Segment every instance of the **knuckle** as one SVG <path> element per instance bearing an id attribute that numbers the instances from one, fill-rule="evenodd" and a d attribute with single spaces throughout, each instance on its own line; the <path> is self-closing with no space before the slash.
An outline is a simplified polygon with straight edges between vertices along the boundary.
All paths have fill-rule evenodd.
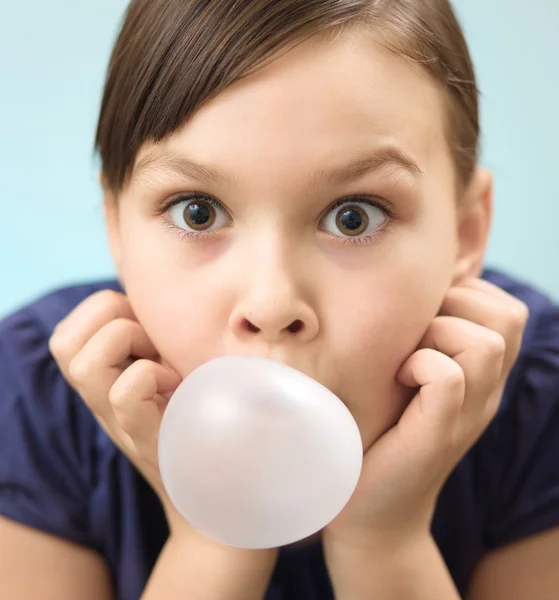
<path id="1" fill-rule="evenodd" d="M 156 363 L 146 358 L 139 358 L 134 364 L 139 373 L 145 374 L 147 373 L 151 374 L 156 367 Z"/>
<path id="2" fill-rule="evenodd" d="M 114 383 L 109 392 L 109 402 L 116 411 L 122 411 L 127 409 L 130 405 L 131 398 L 138 398 L 142 396 L 141 392 L 149 369 L 149 361 L 141 359 L 132 363 L 120 376 Z"/>
<path id="3" fill-rule="evenodd" d="M 121 411 L 127 407 L 128 401 L 128 395 L 126 387 L 115 383 L 112 387 L 109 392 L 109 402 L 113 408 L 117 411 Z"/>
<path id="4" fill-rule="evenodd" d="M 123 295 L 113 290 L 106 290 L 108 289 L 96 292 L 90 297 L 92 302 L 95 304 L 97 310 L 101 312 L 109 312 L 114 311 L 115 307 L 122 303 L 126 299 Z"/>
<path id="5" fill-rule="evenodd" d="M 92 296 L 94 298 L 99 302 L 107 305 L 111 305 L 120 300 L 121 294 L 113 290 L 109 289 L 103 289 L 105 290 L 100 290 L 94 293 Z"/>
<path id="6" fill-rule="evenodd" d="M 447 290 L 445 297 L 445 301 L 450 302 L 454 302 L 452 301 L 458 300 L 463 297 L 463 292 L 460 288 L 456 287 L 452 287 Z"/>
<path id="7" fill-rule="evenodd" d="M 522 329 L 526 324 L 528 320 L 530 312 L 528 306 L 522 301 L 518 300 L 509 308 L 508 315 L 508 322 L 516 329 Z"/>
<path id="8" fill-rule="evenodd" d="M 79 383 L 84 381 L 87 379 L 90 369 L 90 365 L 86 361 L 82 359 L 78 356 L 73 358 L 70 362 L 68 366 L 68 374 L 71 380 Z"/>
<path id="9" fill-rule="evenodd" d="M 134 322 L 126 318 L 122 317 L 118 317 L 108 322 L 104 327 L 105 336 L 110 337 L 116 335 L 125 335 L 129 330 L 134 328 Z"/>
<path id="10" fill-rule="evenodd" d="M 131 391 L 125 386 L 115 383 L 109 392 L 108 399 L 113 415 L 122 431 L 131 436 L 135 436 L 137 427 L 135 411 L 131 396 Z"/>
<path id="11" fill-rule="evenodd" d="M 446 388 L 447 387 L 449 391 L 457 393 L 462 393 L 465 388 L 465 383 L 466 383 L 464 371 L 459 365 L 455 363 L 453 367 L 449 365 L 449 369 L 447 373 L 443 376 L 442 381 Z"/>
<path id="12" fill-rule="evenodd" d="M 133 381 L 134 387 L 140 387 L 144 385 L 146 380 L 150 377 L 153 371 L 154 366 L 153 362 L 145 358 L 141 358 L 137 360 L 129 367 L 130 375 Z"/>
<path id="13" fill-rule="evenodd" d="M 54 333 L 49 339 L 48 345 L 50 353 L 57 359 L 61 358 L 65 355 L 66 343 L 64 337 L 58 333 Z"/>
<path id="14" fill-rule="evenodd" d="M 506 342 L 503 336 L 497 332 L 493 331 L 488 332 L 484 343 L 485 351 L 489 358 L 496 359 L 503 357 L 506 351 Z"/>
<path id="15" fill-rule="evenodd" d="M 115 326 L 119 329 L 124 330 L 128 332 L 134 333 L 134 331 L 143 331 L 142 326 L 138 322 L 131 319 L 127 317 L 119 317 L 114 320 Z"/>

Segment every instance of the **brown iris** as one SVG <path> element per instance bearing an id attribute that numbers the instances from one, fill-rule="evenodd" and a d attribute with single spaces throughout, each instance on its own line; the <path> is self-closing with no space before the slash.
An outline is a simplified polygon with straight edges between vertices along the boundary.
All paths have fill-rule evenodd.
<path id="1" fill-rule="evenodd" d="M 341 232 L 347 235 L 354 236 L 360 235 L 362 233 L 366 230 L 369 224 L 369 219 L 365 210 L 358 206 L 353 205 L 349 206 L 345 206 L 336 214 L 336 223 Z"/>
<path id="2" fill-rule="evenodd" d="M 184 220 L 188 226 L 195 230 L 199 231 L 204 230 L 212 226 L 216 219 L 216 213 L 214 207 L 207 202 L 197 200 L 192 202 L 186 206 L 184 213 Z"/>

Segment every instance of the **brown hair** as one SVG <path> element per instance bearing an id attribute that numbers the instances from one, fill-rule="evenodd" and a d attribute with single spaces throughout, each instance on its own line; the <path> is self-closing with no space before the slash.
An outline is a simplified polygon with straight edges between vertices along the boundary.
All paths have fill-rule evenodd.
<path id="1" fill-rule="evenodd" d="M 477 164 L 479 135 L 478 95 L 473 67 L 466 42 L 449 0 L 132 0 L 125 15 L 124 22 L 110 61 L 96 136 L 96 148 L 101 156 L 104 181 L 116 193 L 125 186 L 140 147 L 147 141 L 158 142 L 185 124 L 200 107 L 233 83 L 266 64 L 282 51 L 320 31 L 329 30 L 339 33 L 358 26 L 372 28 L 389 49 L 422 64 L 441 85 L 447 100 L 447 134 L 461 185 L 467 184 Z"/>

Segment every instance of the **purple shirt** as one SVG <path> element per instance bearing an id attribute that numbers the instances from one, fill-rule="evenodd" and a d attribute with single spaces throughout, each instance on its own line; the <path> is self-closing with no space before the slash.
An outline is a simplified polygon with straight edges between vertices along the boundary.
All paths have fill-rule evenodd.
<path id="1" fill-rule="evenodd" d="M 118 600 L 138 600 L 169 532 L 159 500 L 143 478 L 101 429 L 79 396 L 66 383 L 48 350 L 48 340 L 56 324 L 87 296 L 102 288 L 120 289 L 117 282 L 104 282 L 58 290 L 0 321 L 0 515 L 97 550 L 105 558 L 111 571 Z M 484 277 L 525 301 L 532 310 L 519 358 L 509 378 L 499 412 L 483 435 L 455 468 L 440 494 L 432 525 L 433 536 L 462 596 L 476 564 L 488 550 L 559 525 L 559 306 L 535 290 L 495 271 L 486 271 Z M 333 598 L 320 541 L 304 548 L 282 548 L 265 600 L 325 600 Z"/>

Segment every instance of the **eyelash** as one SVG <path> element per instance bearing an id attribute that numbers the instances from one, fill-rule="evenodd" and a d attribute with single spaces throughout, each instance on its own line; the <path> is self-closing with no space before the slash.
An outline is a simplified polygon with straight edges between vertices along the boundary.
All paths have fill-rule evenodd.
<path id="1" fill-rule="evenodd" d="M 319 221 L 321 221 L 331 212 L 344 205 L 353 203 L 360 204 L 367 204 L 383 211 L 387 217 L 387 221 L 376 232 L 360 237 L 347 237 L 337 236 L 328 232 L 324 232 L 330 237 L 343 243 L 355 245 L 367 244 L 381 234 L 387 232 L 391 227 L 395 218 L 394 212 L 390 204 L 379 198 L 358 194 L 339 199 L 327 208 L 321 215 Z M 223 205 L 215 199 L 202 192 L 185 192 L 164 203 L 156 212 L 156 216 L 160 216 L 164 214 L 174 206 L 186 201 L 202 198 L 217 210 L 222 210 L 227 212 Z M 206 238 L 217 234 L 219 230 L 215 230 L 196 232 L 191 232 L 178 227 L 173 223 L 164 219 L 164 225 L 183 239 L 188 240 Z"/>
<path id="2" fill-rule="evenodd" d="M 359 237 L 347 237 L 337 236 L 328 232 L 324 232 L 330 237 L 337 241 L 348 244 L 359 245 L 370 243 L 380 235 L 387 232 L 391 227 L 395 219 L 395 214 L 390 204 L 379 198 L 359 194 L 343 198 L 336 201 L 325 210 L 321 215 L 319 221 L 322 221 L 329 213 L 334 211 L 344 205 L 353 203 L 358 204 L 365 204 L 379 209 L 384 212 L 387 218 L 386 222 L 378 229 L 374 233 Z"/>

